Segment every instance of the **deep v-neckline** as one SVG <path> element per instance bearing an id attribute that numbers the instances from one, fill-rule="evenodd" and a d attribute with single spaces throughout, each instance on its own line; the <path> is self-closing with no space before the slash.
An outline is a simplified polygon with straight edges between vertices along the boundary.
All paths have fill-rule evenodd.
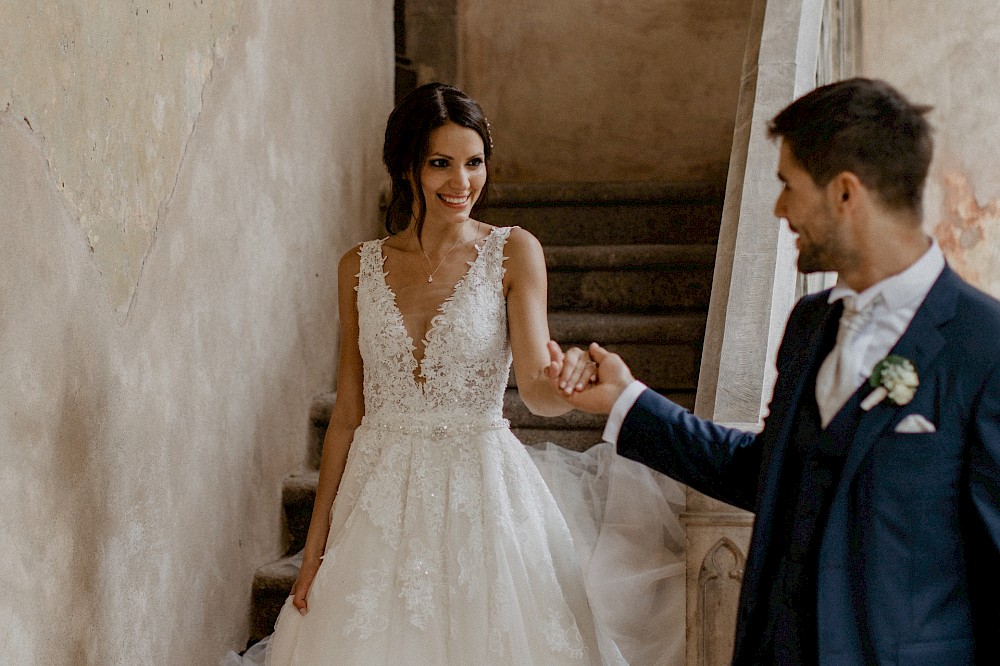
<path id="1" fill-rule="evenodd" d="M 432 334 L 436 331 L 473 271 L 481 261 L 486 245 L 490 241 L 498 228 L 494 227 L 480 242 L 472 244 L 476 251 L 476 258 L 467 262 L 469 267 L 454 285 L 449 294 L 436 308 L 430 322 L 422 336 L 423 353 L 420 359 L 416 358 L 414 339 L 407 328 L 397 301 L 397 295 L 386 279 L 389 273 L 385 269 L 386 256 L 383 251 L 384 239 L 378 245 L 377 249 L 380 262 L 379 271 L 382 285 L 388 295 L 389 307 L 396 322 L 404 337 L 406 352 L 411 363 L 410 374 L 415 384 L 422 387 L 428 379 L 424 374 L 424 363 L 428 357 L 428 352 L 433 341 Z"/>

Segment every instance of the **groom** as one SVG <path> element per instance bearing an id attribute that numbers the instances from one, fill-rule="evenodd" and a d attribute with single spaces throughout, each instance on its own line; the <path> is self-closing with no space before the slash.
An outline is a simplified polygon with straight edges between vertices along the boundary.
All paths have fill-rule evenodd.
<path id="1" fill-rule="evenodd" d="M 916 665 L 1000 664 L 1000 303 L 964 283 L 947 265 L 939 248 L 921 229 L 921 193 L 933 150 L 924 112 L 883 82 L 855 79 L 821 87 L 792 103 L 772 120 L 770 134 L 781 141 L 777 178 L 784 184 L 774 209 L 796 234 L 801 272 L 836 271 L 840 276 L 834 289 L 803 298 L 791 313 L 777 358 L 778 375 L 767 419 L 760 435 L 728 429 L 698 418 L 634 380 L 621 358 L 593 344 L 589 355 L 598 363 L 598 383 L 568 397 L 580 410 L 610 414 L 605 436 L 622 454 L 670 475 L 704 493 L 756 513 L 738 613 L 733 664 Z M 559 385 L 581 374 L 552 342 L 550 374 Z"/>

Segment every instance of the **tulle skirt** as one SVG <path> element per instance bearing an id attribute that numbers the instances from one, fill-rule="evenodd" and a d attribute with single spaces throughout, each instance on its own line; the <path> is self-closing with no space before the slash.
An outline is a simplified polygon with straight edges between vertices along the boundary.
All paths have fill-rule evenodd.
<path id="1" fill-rule="evenodd" d="M 334 509 L 327 551 L 309 595 L 309 614 L 302 616 L 286 601 L 273 636 L 226 664 L 281 666 L 341 664 L 490 664 L 530 665 L 587 664 L 649 666 L 680 666 L 684 662 L 685 598 L 684 532 L 678 518 L 685 500 L 681 485 L 617 454 L 607 442 L 578 453 L 557 446 L 525 447 L 506 429 L 473 437 L 457 446 L 373 437 L 365 446 L 354 446 Z"/>
<path id="2" fill-rule="evenodd" d="M 580 560 L 588 597 L 598 618 L 631 666 L 679 666 L 685 663 L 685 532 L 679 516 L 685 505 L 684 489 L 679 483 L 643 465 L 614 454 L 613 445 L 604 442 L 583 452 L 570 451 L 553 444 L 528 448 L 569 525 Z"/>

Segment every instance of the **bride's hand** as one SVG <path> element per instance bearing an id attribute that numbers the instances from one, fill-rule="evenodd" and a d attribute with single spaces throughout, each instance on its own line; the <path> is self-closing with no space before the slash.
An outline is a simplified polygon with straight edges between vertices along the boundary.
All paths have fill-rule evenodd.
<path id="1" fill-rule="evenodd" d="M 304 615 L 308 612 L 307 595 L 321 563 L 320 558 L 304 558 L 303 562 L 300 568 L 299 574 L 292 587 L 293 605 L 299 612 L 300 614 Z"/>
<path id="2" fill-rule="evenodd" d="M 593 342 L 588 349 L 589 355 L 585 357 L 575 358 L 575 364 L 593 362 L 593 368 L 596 372 L 596 382 L 587 384 L 582 388 L 563 395 L 564 399 L 577 409 L 594 414 L 608 414 L 621 394 L 634 380 L 631 372 L 619 355 L 609 352 Z M 552 362 L 548 370 L 551 381 L 555 382 L 554 369 L 558 366 L 565 372 L 565 361 L 557 354 L 558 346 L 550 343 L 550 353 Z"/>
<path id="3" fill-rule="evenodd" d="M 550 356 L 550 363 L 545 372 L 554 388 L 567 396 L 583 390 L 597 379 L 597 364 L 592 361 L 588 352 L 575 347 L 570 348 L 564 353 L 556 342 L 549 340 L 548 349 Z"/>

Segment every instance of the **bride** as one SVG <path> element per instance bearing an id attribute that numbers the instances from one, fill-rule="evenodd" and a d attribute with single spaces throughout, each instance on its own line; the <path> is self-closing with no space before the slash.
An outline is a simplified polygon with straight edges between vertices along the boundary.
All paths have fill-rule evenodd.
<path id="1" fill-rule="evenodd" d="M 384 239 L 366 242 L 346 253 L 339 263 L 339 304 L 342 333 L 336 403 L 324 444 L 315 503 L 298 577 L 270 638 L 248 651 L 243 663 L 262 655 L 269 666 L 344 664 L 539 664 L 680 664 L 683 648 L 683 539 L 675 515 L 683 496 L 672 481 L 618 458 L 603 445 L 581 455 L 554 448 L 530 454 L 511 432 L 501 410 L 512 361 L 521 398 L 534 414 L 556 416 L 571 408 L 547 379 L 546 271 L 540 243 L 524 229 L 492 227 L 472 218 L 487 189 L 492 142 L 489 125 L 479 105 L 455 87 L 428 83 L 407 96 L 388 118 L 383 157 L 393 183 Z M 573 362 L 566 391 L 582 388 L 593 376 L 593 367 Z M 647 506 L 656 524 L 626 525 L 637 504 Z M 644 482 L 644 498 L 618 493 Z M 636 535 L 654 534 L 654 546 L 634 544 Z"/>

